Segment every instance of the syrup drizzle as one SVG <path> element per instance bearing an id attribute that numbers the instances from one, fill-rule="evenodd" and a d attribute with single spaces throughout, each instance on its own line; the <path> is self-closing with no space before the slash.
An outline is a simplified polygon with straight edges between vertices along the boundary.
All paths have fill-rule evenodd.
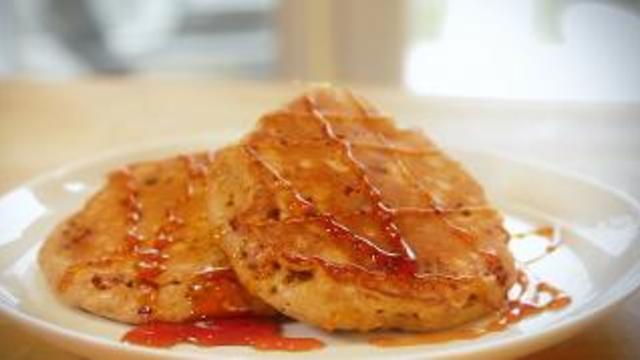
<path id="1" fill-rule="evenodd" d="M 151 316 L 153 312 L 153 305 L 156 300 L 156 293 L 157 285 L 153 280 L 158 273 L 157 267 L 161 257 L 160 252 L 155 249 L 145 247 L 145 238 L 140 231 L 140 226 L 143 216 L 143 205 L 140 198 L 140 190 L 137 181 L 128 167 L 116 173 L 123 183 L 125 194 L 121 203 L 125 211 L 125 216 L 127 227 L 125 239 L 125 249 L 122 250 L 126 254 L 131 254 L 136 260 L 136 278 L 139 283 L 139 288 L 141 292 L 139 301 L 138 314 L 146 318 Z"/>
<path id="2" fill-rule="evenodd" d="M 563 309 L 570 305 L 572 300 L 568 295 L 556 287 L 546 282 L 538 280 L 533 274 L 526 270 L 526 264 L 519 264 L 515 282 L 508 293 L 508 299 L 505 306 L 492 316 L 473 323 L 448 330 L 414 334 L 388 335 L 376 336 L 369 339 L 369 343 L 382 347 L 390 347 L 440 343 L 450 341 L 474 339 L 491 333 L 501 331 L 509 326 L 546 311 L 555 311 Z M 525 239 L 535 235 L 547 238 L 559 238 L 558 229 L 548 226 L 539 228 L 529 232 L 513 235 L 518 239 Z M 553 241 L 553 246 L 548 246 L 546 252 L 536 259 L 542 258 L 559 247 L 562 243 L 561 239 Z"/>
<path id="3" fill-rule="evenodd" d="M 352 150 L 352 143 L 335 135 L 330 123 L 318 109 L 312 97 L 306 96 L 305 99 L 309 110 L 315 118 L 321 121 L 325 132 L 332 140 L 340 142 L 346 150 L 345 151 L 347 158 L 351 163 L 356 165 L 358 172 L 356 172 L 363 180 L 369 189 L 373 189 L 376 197 L 373 199 L 377 204 L 381 204 L 387 218 L 393 219 L 396 214 L 432 215 L 438 215 L 438 219 L 451 231 L 453 235 L 462 240 L 469 245 L 473 244 L 473 236 L 466 230 L 453 224 L 442 215 L 446 212 L 451 212 L 442 208 L 435 200 L 433 196 L 412 173 L 402 159 L 398 157 L 397 152 L 392 152 L 393 159 L 405 178 L 429 200 L 430 208 L 413 208 L 393 209 L 386 206 L 382 201 L 380 190 L 375 187 L 369 180 L 366 175 L 365 166 L 358 161 L 354 156 Z M 361 115 L 368 119 L 376 115 L 371 113 L 368 107 L 364 105 L 360 98 L 354 95 L 351 91 L 347 91 L 347 93 L 354 104 L 356 104 Z M 404 241 L 402 241 L 403 249 L 409 249 L 412 255 L 411 259 L 414 263 L 413 270 L 413 275 L 415 275 L 417 268 L 415 261 L 415 255 L 409 245 Z M 391 148 L 391 146 L 383 135 L 379 133 L 375 133 L 376 138 L 382 143 L 382 147 Z M 437 154 L 439 153 L 436 149 L 432 154 Z M 390 220 L 394 226 L 393 220 Z"/>
<path id="4" fill-rule="evenodd" d="M 439 204 L 431 193 L 416 177 L 408 167 L 406 163 L 399 157 L 397 151 L 390 151 L 396 165 L 401 171 L 405 179 L 409 181 L 421 194 L 427 198 L 430 204 L 430 208 L 414 208 L 392 209 L 393 213 L 428 214 L 442 215 L 446 212 L 465 211 L 472 211 L 468 208 L 462 209 L 445 209 Z M 473 236 L 466 230 L 453 224 L 444 216 L 437 217 L 454 235 L 468 245 L 472 245 L 474 240 Z M 369 119 L 377 114 L 372 114 L 368 107 L 363 102 L 359 97 L 355 96 L 352 91 L 348 90 L 347 93 L 354 104 L 356 104 L 361 114 L 367 119 Z M 383 148 L 394 148 L 381 133 L 375 133 L 376 139 L 381 143 Z M 435 155 L 439 155 L 440 151 L 435 149 L 424 154 Z M 485 258 L 492 254 L 484 254 Z M 483 209 L 489 209 L 487 206 Z"/>
<path id="5" fill-rule="evenodd" d="M 359 252 L 368 254 L 378 264 L 390 270 L 397 270 L 402 274 L 417 277 L 415 266 L 416 260 L 413 251 L 402 237 L 394 221 L 394 216 L 403 212 L 408 213 L 441 214 L 445 212 L 434 205 L 432 209 L 415 209 L 411 208 L 391 209 L 382 202 L 381 193 L 369 180 L 362 165 L 353 156 L 351 143 L 343 140 L 335 134 L 329 122 L 315 107 L 312 100 L 307 98 L 311 112 L 322 125 L 326 136 L 341 147 L 343 155 L 349 160 L 349 165 L 359 176 L 374 206 L 373 216 L 382 224 L 385 234 L 399 253 L 391 253 L 380 248 L 366 238 L 355 234 L 347 227 L 341 224 L 330 214 L 323 214 L 271 166 L 260 158 L 256 150 L 246 143 L 244 149 L 260 164 L 274 175 L 280 185 L 285 186 L 293 194 L 295 201 L 291 206 L 296 207 L 309 216 L 298 221 L 315 221 L 321 224 L 332 237 L 349 243 Z M 279 330 L 266 330 L 267 341 L 260 340 L 250 334 L 254 331 L 244 328 L 240 331 L 226 329 L 222 331 L 224 320 L 202 321 L 191 324 L 168 324 L 154 323 L 134 329 L 124 337 L 125 341 L 154 346 L 169 346 L 179 342 L 190 342 L 206 346 L 243 344 L 262 349 L 308 350 L 322 346 L 317 340 L 311 339 L 287 339 L 279 337 Z M 555 310 L 569 306 L 571 299 L 550 284 L 531 280 L 531 276 L 521 270 L 518 274 L 518 280 L 514 286 L 518 289 L 517 294 L 509 300 L 505 309 L 500 312 L 499 317 L 482 327 L 471 330 L 460 329 L 456 331 L 456 338 L 471 338 L 502 329 L 525 318 L 546 310 Z M 453 340 L 447 337 L 446 332 L 437 334 L 419 334 L 417 339 L 380 337 L 371 339 L 372 343 L 381 346 L 392 346 L 423 343 L 430 337 L 429 342 L 434 342 L 434 337 L 443 340 Z M 362 269 L 352 264 L 346 267 L 349 272 Z M 224 276 L 225 270 L 212 273 L 213 277 Z M 310 261 L 322 261 L 318 258 L 304 259 L 297 260 Z M 330 269 L 338 271 L 340 266 L 331 265 Z M 195 169 L 192 176 L 199 176 L 200 172 Z M 265 331 L 259 324 L 257 332 Z M 256 325 L 252 318 L 250 326 Z M 194 288 L 194 292 L 198 292 L 200 288 Z M 448 208 L 446 212 L 455 211 Z M 454 209 L 460 211 L 469 209 Z"/>
<path id="6" fill-rule="evenodd" d="M 547 255 L 558 249 L 564 242 L 560 227 L 551 225 L 537 228 L 531 231 L 513 234 L 511 235 L 511 239 L 526 239 L 534 237 L 545 239 L 547 242 L 543 253 L 525 261 L 525 264 L 531 264 L 543 259 Z"/>
<path id="7" fill-rule="evenodd" d="M 250 296 L 243 287 L 239 284 L 234 272 L 228 267 L 220 267 L 214 268 L 208 267 L 196 274 L 190 281 L 187 298 L 191 305 L 191 315 L 193 319 L 202 319 L 214 316 L 244 315 L 251 312 L 250 303 Z M 196 191 L 196 186 L 201 185 L 207 187 L 207 176 L 213 160 L 213 153 L 207 153 L 202 161 L 198 161 L 194 155 L 180 155 L 179 159 L 187 169 L 187 177 L 183 196 L 177 198 L 175 204 L 167 209 L 164 222 L 158 230 L 152 245 L 159 256 L 155 257 L 151 272 L 148 272 L 153 282 L 165 269 L 162 263 L 169 258 L 161 252 L 176 242 L 176 232 L 183 228 L 186 222 L 177 215 L 177 208 L 191 201 Z"/>
<path id="8" fill-rule="evenodd" d="M 127 228 L 125 243 L 127 247 L 125 251 L 136 249 L 134 248 L 145 239 L 140 232 L 139 226 L 142 219 L 142 213 L 143 207 L 139 197 L 139 187 L 129 168 L 124 168 L 115 173 L 114 176 L 122 181 L 125 194 L 121 202 L 124 209 Z"/>
<path id="9" fill-rule="evenodd" d="M 557 249 L 563 242 L 563 238 L 561 235 L 561 229 L 556 226 L 544 226 L 535 229 L 531 231 L 520 233 L 510 235 L 512 239 L 525 239 L 530 237 L 535 236 L 546 239 L 549 242 L 545 248 L 545 252 L 550 253 Z"/>
<path id="10" fill-rule="evenodd" d="M 350 143 L 352 148 L 360 148 L 371 149 L 383 152 L 400 153 L 404 155 L 423 156 L 435 156 L 440 154 L 440 152 L 436 150 L 432 150 L 426 151 L 427 150 L 415 149 L 401 146 L 386 144 L 387 145 L 373 142 L 355 141 Z M 270 137 L 274 140 L 284 145 L 299 146 L 308 146 L 317 144 L 318 140 L 297 139 L 275 134 L 270 134 Z"/>
<path id="11" fill-rule="evenodd" d="M 383 203 L 380 190 L 369 180 L 364 166 L 353 155 L 351 143 L 336 134 L 330 123 L 318 109 L 311 98 L 305 97 L 308 110 L 321 125 L 323 133 L 328 140 L 340 147 L 341 153 L 360 180 L 374 208 L 372 215 L 380 225 L 390 243 L 394 245 L 396 252 L 384 251 L 367 238 L 353 233 L 349 228 L 338 221 L 335 214 L 325 214 L 319 213 L 314 204 L 307 200 L 295 187 L 267 162 L 262 159 L 255 148 L 249 143 L 243 144 L 243 149 L 252 157 L 255 162 L 272 174 L 277 180 L 275 184 L 283 187 L 293 194 L 294 202 L 290 207 L 300 209 L 306 216 L 301 219 L 288 219 L 287 221 L 305 222 L 314 221 L 321 224 L 332 239 L 345 243 L 377 264 L 389 278 L 395 277 L 399 274 L 404 277 L 411 277 L 423 280 L 434 280 L 438 283 L 472 281 L 472 277 L 462 275 L 455 276 L 428 273 L 424 274 L 417 274 L 417 264 L 414 252 L 401 235 L 395 223 L 395 216 L 399 214 L 436 215 L 447 227 L 451 232 L 459 238 L 463 238 L 467 244 L 472 244 L 472 236 L 465 230 L 455 226 L 441 216 L 454 211 L 453 209 L 441 209 L 435 206 L 429 209 L 419 209 L 409 208 L 393 209 Z M 292 261 L 300 263 L 305 262 L 312 262 L 320 265 L 335 276 L 374 275 L 364 268 L 352 264 L 348 266 L 337 266 L 320 258 L 288 254 L 282 254 Z M 492 260 L 497 256 L 490 254 L 483 254 L 486 261 Z M 430 195 L 423 187 L 422 192 Z M 461 207 L 458 211 L 465 211 Z M 415 185 L 416 180 L 412 179 Z"/>
<path id="12" fill-rule="evenodd" d="M 431 209 L 410 208 L 390 209 L 382 201 L 380 191 L 368 180 L 363 166 L 353 156 L 351 143 L 336 135 L 328 121 L 315 105 L 313 99 L 307 97 L 306 101 L 309 112 L 321 123 L 325 136 L 341 147 L 343 155 L 349 161 L 349 165 L 366 187 L 370 198 L 377 210 L 373 214 L 380 224 L 393 224 L 384 228 L 403 261 L 414 263 L 412 271 L 406 272 L 415 277 L 419 276 L 415 271 L 415 255 L 399 233 L 394 221 L 394 216 L 405 213 L 412 214 L 438 215 L 458 211 L 493 211 L 488 207 L 449 209 L 441 209 L 434 201 L 433 197 L 411 173 L 403 162 L 402 164 L 394 152 L 396 162 L 408 180 L 430 199 Z M 521 292 L 510 299 L 494 320 L 480 328 L 468 329 L 456 329 L 456 337 L 471 338 L 502 329 L 525 318 L 544 311 L 561 309 L 569 305 L 571 301 L 569 297 L 548 283 L 531 280 L 524 270 L 518 272 L 518 283 L 513 287 L 520 286 Z M 248 152 L 275 176 L 279 184 L 283 185 L 294 194 L 294 198 L 302 208 L 310 209 L 309 214 L 317 215 L 313 204 L 308 202 L 304 198 L 292 185 L 289 181 L 281 176 L 257 155 L 256 151 L 247 146 Z M 323 266 L 331 273 L 340 275 L 367 271 L 356 265 L 341 265 L 329 264 L 319 258 L 313 257 L 308 258 L 297 255 L 283 254 L 292 261 L 313 262 Z M 325 229 L 335 237 L 350 241 L 373 245 L 367 238 L 357 237 L 347 228 L 335 222 L 325 224 Z M 440 216 L 443 223 L 461 237 L 466 238 L 471 244 L 472 236 L 463 229 L 458 229 L 446 219 Z M 382 346 L 394 345 L 397 340 L 387 340 L 373 339 L 372 343 Z M 482 252 L 488 265 L 499 260 L 496 255 Z M 424 342 L 428 336 L 433 341 L 433 334 L 421 334 L 418 342 Z M 552 252 L 561 242 L 557 242 L 548 247 L 548 252 Z M 447 334 L 436 336 L 442 340 L 448 339 Z M 312 221 L 313 219 L 305 218 L 294 221 Z M 370 250 L 379 251 L 375 246 L 369 246 Z M 362 111 L 364 116 L 368 116 L 368 111 Z M 387 277 L 393 277 L 393 274 L 383 274 Z M 340 225 L 340 229 L 335 231 L 336 225 Z M 465 279 L 452 279 L 460 282 Z M 417 342 L 415 338 L 411 342 Z"/>
<path id="13" fill-rule="evenodd" d="M 308 96 L 304 96 L 309 110 L 315 119 L 319 121 L 323 129 L 325 136 L 340 146 L 343 155 L 351 168 L 360 179 L 362 184 L 365 186 L 368 195 L 374 207 L 373 215 L 382 226 L 384 233 L 387 238 L 400 252 L 400 257 L 401 261 L 397 262 L 397 269 L 404 274 L 415 274 L 417 270 L 416 256 L 413 250 L 404 239 L 394 221 L 394 216 L 387 205 L 383 203 L 381 192 L 370 180 L 366 173 L 365 166 L 356 159 L 353 154 L 351 143 L 337 136 L 334 131 L 330 123 L 318 109 L 313 99 Z"/>
<path id="14" fill-rule="evenodd" d="M 397 209 L 392 213 L 408 213 L 416 215 L 431 214 L 440 215 L 444 215 L 445 212 L 452 212 L 452 209 L 444 209 L 441 205 L 437 203 L 434 197 L 430 192 L 413 174 L 403 160 L 399 157 L 397 153 L 392 152 L 393 159 L 401 171 L 405 179 L 409 181 L 421 194 L 427 198 L 430 204 L 430 208 L 409 208 Z M 438 216 L 438 219 L 458 238 L 468 245 L 472 245 L 474 241 L 473 236 L 466 230 L 453 224 L 444 216 Z M 386 146 L 389 146 L 388 141 L 380 134 L 376 134 L 377 139 Z M 355 96 L 351 95 L 354 99 L 355 99 Z"/>
<path id="15" fill-rule="evenodd" d="M 319 340 L 311 338 L 295 338 L 283 336 L 280 324 L 270 319 L 243 317 L 199 321 L 192 323 L 151 323 L 139 326 L 126 333 L 123 337 L 123 341 L 135 344 L 154 347 L 169 347 L 181 343 L 188 343 L 203 346 L 247 345 L 259 350 L 309 351 L 323 348 L 324 344 Z"/>
<path id="16" fill-rule="evenodd" d="M 523 319 L 547 310 L 555 310 L 563 308 L 569 305 L 571 301 L 570 297 L 555 287 L 546 282 L 541 281 L 535 277 L 522 266 L 518 271 L 516 282 L 511 290 L 512 294 L 510 294 L 506 309 L 504 311 L 498 323 L 506 325 L 519 322 Z"/>
<path id="17" fill-rule="evenodd" d="M 155 233 L 152 241 L 146 246 L 136 245 L 133 249 L 133 253 L 137 260 L 137 278 L 142 284 L 143 295 L 138 313 L 150 318 L 154 311 L 158 287 L 157 279 L 166 269 L 165 263 L 170 257 L 163 251 L 176 242 L 176 234 L 185 224 L 184 220 L 177 214 L 177 209 L 182 205 L 188 202 L 194 196 L 196 183 L 200 181 L 205 181 L 211 159 L 207 156 L 207 164 L 200 163 L 196 160 L 194 155 L 180 155 L 179 158 L 187 169 L 187 176 L 184 195 L 178 198 L 173 205 L 166 209 L 163 222 Z M 191 302 L 197 307 L 191 310 L 196 314 L 202 314 L 206 310 L 216 310 L 211 307 L 207 308 L 201 307 L 202 302 Z M 187 295 L 191 300 L 201 298 L 195 295 L 197 291 Z M 202 280 L 198 275 L 193 286 L 197 286 Z M 130 193 L 128 197 L 132 197 Z M 213 281 L 213 277 L 209 281 Z"/>
<path id="18" fill-rule="evenodd" d="M 397 268 L 398 254 L 387 252 L 365 237 L 360 236 L 349 230 L 349 228 L 339 222 L 333 215 L 321 213 L 317 210 L 314 204 L 309 201 L 286 179 L 275 169 L 260 157 L 255 150 L 250 145 L 245 145 L 244 149 L 257 163 L 268 171 L 276 178 L 279 185 L 284 187 L 292 193 L 295 201 L 291 206 L 299 209 L 304 213 L 311 214 L 301 219 L 291 219 L 285 220 L 290 223 L 297 222 L 307 222 L 314 221 L 322 225 L 327 233 L 330 234 L 332 239 L 338 240 L 352 247 L 353 250 L 363 254 L 372 259 L 374 263 L 383 268 L 388 269 Z M 303 261 L 299 257 L 298 262 Z"/>
<path id="19" fill-rule="evenodd" d="M 164 251 L 176 242 L 176 233 L 185 226 L 185 221 L 178 214 L 178 207 L 188 202 L 193 197 L 195 190 L 195 182 L 205 180 L 211 158 L 208 155 L 206 164 L 197 162 L 193 155 L 182 155 L 178 158 L 185 164 L 187 172 L 187 178 L 184 195 L 178 198 L 172 206 L 166 208 L 163 222 L 150 239 L 145 239 L 140 232 L 139 227 L 143 216 L 142 205 L 139 195 L 140 190 L 136 180 L 128 168 L 119 173 L 125 178 L 124 188 L 126 192 L 123 202 L 128 226 L 126 240 L 127 247 L 126 251 L 136 259 L 136 276 L 141 291 L 140 304 L 138 314 L 145 317 L 147 322 L 152 320 L 156 305 L 158 288 L 158 277 L 166 271 L 166 263 L 170 256 Z M 200 281 L 197 276 L 195 282 Z M 196 312 L 203 310 L 199 308 Z"/>
<path id="20" fill-rule="evenodd" d="M 191 303 L 191 314 L 193 319 L 204 319 L 219 316 L 236 316 L 249 314 L 251 310 L 248 305 L 247 298 L 250 296 L 238 281 L 234 271 L 227 267 L 222 267 L 218 268 L 209 268 L 199 272 L 190 286 L 188 292 L 187 297 Z"/>
<path id="21" fill-rule="evenodd" d="M 179 158 L 185 165 L 187 169 L 188 173 L 188 180 L 186 184 L 186 190 L 185 195 L 183 199 L 184 202 L 188 201 L 194 194 L 195 190 L 194 182 L 199 181 L 206 181 L 206 177 L 208 172 L 208 168 L 212 161 L 212 154 L 207 152 L 207 164 L 198 163 L 193 155 L 180 155 Z"/>
<path id="22" fill-rule="evenodd" d="M 371 337 L 368 342 L 373 345 L 383 347 L 410 346 L 424 344 L 431 344 L 451 341 L 470 340 L 503 330 L 509 326 L 546 311 L 556 311 L 565 308 L 571 304 L 571 298 L 560 290 L 548 283 L 536 280 L 532 275 L 521 269 L 518 273 L 518 278 L 512 289 L 517 293 L 510 296 L 506 306 L 494 315 L 472 323 L 448 330 L 414 334 L 403 334 L 383 335 Z"/>

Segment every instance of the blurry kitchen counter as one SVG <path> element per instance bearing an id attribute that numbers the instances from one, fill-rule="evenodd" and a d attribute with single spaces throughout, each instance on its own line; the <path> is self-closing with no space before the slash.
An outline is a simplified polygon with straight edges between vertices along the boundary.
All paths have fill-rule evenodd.
<path id="1" fill-rule="evenodd" d="M 25 80 L 0 80 L 0 192 L 5 192 L 27 179 L 65 164 L 87 158 L 114 148 L 173 140 L 211 132 L 219 123 L 232 128 L 249 129 L 261 113 L 275 108 L 304 89 L 300 84 L 228 83 L 211 83 L 201 79 L 184 81 L 152 79 L 97 78 L 71 82 L 37 82 Z M 397 90 L 355 86 L 356 89 L 407 126 L 420 126 L 442 144 L 487 149 L 521 158 L 545 162 L 599 179 L 640 199 L 640 104 L 605 104 L 510 102 L 491 100 L 416 97 Z M 635 337 L 640 331 L 640 294 L 637 294 L 601 322 L 564 343 L 530 356 L 531 359 L 597 358 L 640 359 L 640 344 Z M 0 359 L 76 359 L 19 330 L 4 319 L 0 319 Z"/>

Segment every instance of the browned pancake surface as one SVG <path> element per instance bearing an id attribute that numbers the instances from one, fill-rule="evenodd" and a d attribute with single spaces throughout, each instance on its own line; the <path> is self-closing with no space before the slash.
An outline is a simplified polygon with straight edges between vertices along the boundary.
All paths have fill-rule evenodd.
<path id="1" fill-rule="evenodd" d="M 270 313 L 269 307 L 259 300 L 249 295 L 238 282 L 215 238 L 207 217 L 206 202 L 207 184 L 212 158 L 212 154 L 199 154 L 137 164 L 110 174 L 107 184 L 77 213 L 56 228 L 44 245 L 39 256 L 39 263 L 52 289 L 66 302 L 98 315 L 129 323 L 138 323 L 150 321 L 180 321 L 207 316 L 225 316 L 243 313 Z"/>
<path id="2" fill-rule="evenodd" d="M 418 330 L 448 327 L 473 319 L 501 306 L 514 276 L 513 260 L 507 248 L 508 235 L 502 227 L 502 218 L 488 203 L 481 188 L 464 170 L 421 134 L 396 128 L 390 119 L 382 115 L 363 100 L 346 91 L 320 89 L 298 99 L 283 110 L 264 116 L 256 129 L 239 144 L 222 151 L 214 168 L 210 205 L 211 219 L 221 230 L 223 246 L 240 280 L 248 290 L 287 315 L 329 329 L 357 329 L 396 328 Z"/>

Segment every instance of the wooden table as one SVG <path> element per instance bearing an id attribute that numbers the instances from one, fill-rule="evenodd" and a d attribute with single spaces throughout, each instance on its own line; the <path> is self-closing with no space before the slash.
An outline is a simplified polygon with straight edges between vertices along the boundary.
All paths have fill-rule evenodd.
<path id="1" fill-rule="evenodd" d="M 301 90 L 302 86 L 246 83 L 209 83 L 205 80 L 178 81 L 141 79 L 88 79 L 69 83 L 49 83 L 15 80 L 0 82 L 0 192 L 4 192 L 35 175 L 113 148 L 172 140 L 210 132 L 220 121 L 235 127 L 249 128 L 261 112 L 273 108 Z M 389 112 L 402 115 L 400 120 L 406 124 L 420 124 L 439 141 L 448 144 L 464 140 L 466 144 L 550 162 L 599 178 L 640 198 L 640 104 L 620 104 L 616 105 L 520 103 L 492 101 L 411 97 L 391 89 L 365 88 L 361 91 Z M 640 342 L 635 339 L 640 330 L 640 293 L 636 295 L 596 325 L 564 343 L 530 356 L 531 359 L 581 359 L 640 358 Z M 0 359 L 74 359 L 76 358 L 20 331 L 4 319 L 0 319 Z"/>

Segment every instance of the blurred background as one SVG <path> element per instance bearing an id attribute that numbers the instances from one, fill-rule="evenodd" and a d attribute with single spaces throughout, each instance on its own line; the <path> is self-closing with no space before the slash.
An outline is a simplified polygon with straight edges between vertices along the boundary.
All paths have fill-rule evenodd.
<path id="1" fill-rule="evenodd" d="M 476 148 L 547 164 L 593 178 L 640 199 L 640 0 L 159 0 L 0 0 L 0 192 L 7 191 L 32 177 L 112 150 L 185 139 L 230 128 L 249 130 L 259 115 L 292 97 L 301 90 L 291 82 L 319 81 L 350 85 L 395 116 L 402 125 L 423 127 L 439 144 Z M 529 357 L 533 359 L 640 359 L 640 294 L 636 296 L 602 323 L 569 341 Z M 0 359 L 76 359 L 19 330 L 8 320 L 0 319 Z"/>
<path id="2" fill-rule="evenodd" d="M 419 94 L 503 98 L 619 102 L 640 101 L 640 0 L 522 0 L 516 1 L 476 0 L 336 0 L 316 1 L 294 0 L 19 0 L 0 1 L 0 76 L 66 79 L 95 74 L 192 77 L 230 80 L 311 80 L 401 86 Z"/>

